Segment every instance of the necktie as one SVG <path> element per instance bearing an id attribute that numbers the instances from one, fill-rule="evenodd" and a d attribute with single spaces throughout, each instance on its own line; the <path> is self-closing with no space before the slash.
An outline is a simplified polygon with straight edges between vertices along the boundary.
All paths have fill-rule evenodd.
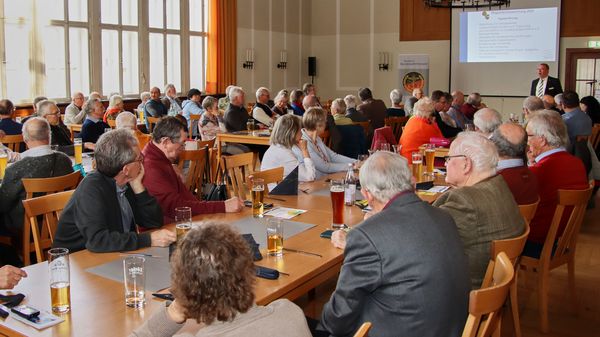
<path id="1" fill-rule="evenodd" d="M 542 98 L 544 93 L 544 79 L 540 79 L 538 82 L 537 88 L 536 91 L 536 96 L 540 98 Z"/>

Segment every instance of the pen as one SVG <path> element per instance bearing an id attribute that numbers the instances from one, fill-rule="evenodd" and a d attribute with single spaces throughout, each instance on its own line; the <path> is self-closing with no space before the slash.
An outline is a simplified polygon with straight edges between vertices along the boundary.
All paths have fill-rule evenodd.
<path id="1" fill-rule="evenodd" d="M 288 276 L 290 276 L 290 274 L 284 272 L 278 271 L 279 273 L 280 274 Z"/>
<path id="2" fill-rule="evenodd" d="M 322 255 L 315 253 L 299 250 L 289 248 L 285 248 L 284 246 L 283 250 L 286 251 L 298 253 L 302 254 L 311 255 L 319 257 L 322 257 Z"/>
<path id="3" fill-rule="evenodd" d="M 162 258 L 159 256 L 150 254 L 142 253 L 131 253 L 121 252 L 120 255 L 125 255 L 138 256 L 147 257 L 158 258 Z"/>

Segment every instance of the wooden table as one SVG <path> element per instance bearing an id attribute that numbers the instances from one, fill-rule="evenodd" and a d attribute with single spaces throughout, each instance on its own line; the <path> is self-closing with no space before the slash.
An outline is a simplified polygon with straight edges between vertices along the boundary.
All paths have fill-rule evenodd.
<path id="1" fill-rule="evenodd" d="M 259 134 L 265 134 L 269 130 L 257 130 L 250 132 L 246 131 L 242 131 L 234 133 L 221 133 L 217 134 L 216 138 L 217 148 L 217 158 L 221 158 L 222 152 L 222 144 L 227 142 L 244 144 L 263 145 L 270 146 L 270 136 L 259 136 Z"/>

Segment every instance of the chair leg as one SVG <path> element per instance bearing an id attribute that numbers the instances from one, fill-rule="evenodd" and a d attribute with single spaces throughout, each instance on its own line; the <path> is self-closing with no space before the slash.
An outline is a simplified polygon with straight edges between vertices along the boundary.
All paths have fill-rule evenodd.
<path id="1" fill-rule="evenodd" d="M 549 331 L 548 312 L 548 271 L 540 270 L 538 274 L 538 303 L 540 319 L 540 329 L 543 333 L 547 333 Z"/>
<path id="2" fill-rule="evenodd" d="M 575 284 L 574 260 L 574 256 L 572 254 L 567 264 L 568 268 L 568 280 L 569 288 L 571 299 L 571 303 L 573 312 L 576 313 L 578 312 L 577 296 Z"/>
<path id="3" fill-rule="evenodd" d="M 515 337 L 521 337 L 520 321 L 517 294 L 517 278 L 515 273 L 515 278 L 512 283 L 509 290 L 511 310 L 513 321 Z"/>

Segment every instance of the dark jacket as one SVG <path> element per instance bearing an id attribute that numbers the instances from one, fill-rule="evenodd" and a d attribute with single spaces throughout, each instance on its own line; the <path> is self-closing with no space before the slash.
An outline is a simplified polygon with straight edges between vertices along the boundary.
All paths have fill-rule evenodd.
<path id="1" fill-rule="evenodd" d="M 434 110 L 434 114 L 436 121 L 437 124 L 440 130 L 445 138 L 452 138 L 456 137 L 459 133 L 463 131 L 461 128 L 453 127 L 445 123 L 442 119 L 440 113 Z"/>
<path id="2" fill-rule="evenodd" d="M 9 118 L 4 118 L 6 119 L 0 119 L 0 130 L 4 131 L 6 135 L 17 135 L 22 134 L 22 128 L 23 124 L 19 123 L 16 122 Z"/>
<path id="3" fill-rule="evenodd" d="M 366 220 L 348 232 L 344 258 L 336 288 L 329 301 L 324 305 L 321 322 L 322 327 L 334 336 L 352 336 L 363 322 L 371 322 L 372 326 L 369 335 L 382 337 L 411 336 L 430 337 L 445 336 L 452 337 L 461 335 L 468 311 L 469 282 L 467 260 L 454 222 L 448 214 L 422 201 L 413 192 L 396 196 L 385 209 Z"/>
<path id="4" fill-rule="evenodd" d="M 346 117 L 350 118 L 353 122 L 364 122 L 369 120 L 360 112 L 354 108 L 348 108 L 346 112 Z"/>
<path id="5" fill-rule="evenodd" d="M 248 112 L 244 107 L 240 107 L 233 105 L 230 103 L 224 115 L 224 121 L 227 132 L 234 132 L 239 131 L 246 130 L 246 124 L 249 118 Z"/>
<path id="6" fill-rule="evenodd" d="M 130 187 L 126 190 L 125 195 L 134 213 L 134 220 L 130 226 L 130 231 L 124 233 L 120 207 L 117 196 L 115 180 L 97 171 L 93 171 L 85 177 L 76 190 L 63 211 L 57 227 L 53 247 L 67 248 L 72 252 L 87 249 L 93 252 L 127 251 L 151 246 L 150 232 L 137 234 L 135 224 L 147 228 L 158 228 L 162 226 L 162 212 L 155 198 L 146 191 L 135 195 Z"/>
<path id="7" fill-rule="evenodd" d="M 84 122 L 80 133 L 80 137 L 83 143 L 90 142 L 95 144 L 98 140 L 100 136 L 104 133 L 105 129 L 110 129 L 111 127 L 106 123 L 101 120 L 95 122 L 88 118 Z"/>
<path id="8" fill-rule="evenodd" d="M 384 126 L 385 122 L 385 118 L 387 113 L 387 109 L 385 104 L 382 100 L 378 99 L 368 99 L 358 106 L 357 109 L 359 111 L 370 121 L 372 130 L 379 128 Z"/>
<path id="9" fill-rule="evenodd" d="M 563 90 L 559 79 L 549 76 L 548 75 L 546 85 L 544 93 L 546 95 L 556 96 L 558 94 L 563 92 Z M 531 86 L 530 94 L 531 96 L 535 96 L 536 95 L 536 91 L 539 80 L 539 78 L 533 80 Z"/>

